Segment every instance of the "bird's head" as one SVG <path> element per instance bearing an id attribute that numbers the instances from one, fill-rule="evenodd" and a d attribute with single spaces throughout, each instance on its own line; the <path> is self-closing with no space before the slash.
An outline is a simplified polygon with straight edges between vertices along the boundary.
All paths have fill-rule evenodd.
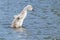
<path id="1" fill-rule="evenodd" d="M 27 5 L 26 8 L 28 10 L 32 10 L 33 9 L 32 5 Z"/>

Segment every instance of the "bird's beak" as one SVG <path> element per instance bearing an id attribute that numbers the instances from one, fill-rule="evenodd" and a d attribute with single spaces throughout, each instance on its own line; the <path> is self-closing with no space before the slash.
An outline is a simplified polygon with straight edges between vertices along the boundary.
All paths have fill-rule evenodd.
<path id="1" fill-rule="evenodd" d="M 31 10 L 34 11 L 34 9 Z"/>

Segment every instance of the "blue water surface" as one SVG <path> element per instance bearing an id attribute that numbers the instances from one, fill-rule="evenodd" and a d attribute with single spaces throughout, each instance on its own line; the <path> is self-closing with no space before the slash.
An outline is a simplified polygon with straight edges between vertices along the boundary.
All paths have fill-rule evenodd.
<path id="1" fill-rule="evenodd" d="M 0 0 L 0 40 L 60 40 L 60 0 Z M 20 28 L 15 29 L 17 28 L 11 28 L 10 26 L 12 22 L 13 18 L 13 16 L 18 14 L 22 11 L 25 6 L 27 6 L 28 5 L 32 5 L 33 7 L 33 11 L 28 11 L 26 19 L 24 21 L 23 26 L 24 26 L 22 31 Z"/>

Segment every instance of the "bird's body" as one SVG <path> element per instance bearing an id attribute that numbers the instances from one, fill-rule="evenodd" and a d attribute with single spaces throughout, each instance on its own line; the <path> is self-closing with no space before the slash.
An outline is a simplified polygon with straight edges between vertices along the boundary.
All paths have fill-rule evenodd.
<path id="1" fill-rule="evenodd" d="M 33 9 L 31 5 L 27 5 L 21 12 L 20 14 L 14 16 L 14 19 L 12 23 L 11 27 L 16 27 L 14 28 L 21 27 L 22 27 L 23 22 L 27 15 L 27 11 L 30 10 L 32 10 Z"/>

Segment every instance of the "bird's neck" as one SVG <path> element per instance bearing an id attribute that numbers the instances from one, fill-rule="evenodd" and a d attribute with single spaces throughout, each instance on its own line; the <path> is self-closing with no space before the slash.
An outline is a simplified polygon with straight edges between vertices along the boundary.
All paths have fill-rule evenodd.
<path id="1" fill-rule="evenodd" d="M 22 9 L 27 11 L 28 9 L 28 7 L 24 7 L 26 8 Z"/>
<path id="2" fill-rule="evenodd" d="M 28 11 L 26 7 L 23 9 L 24 14 L 25 13 L 27 13 L 27 11 Z"/>
<path id="3" fill-rule="evenodd" d="M 22 15 L 25 14 L 23 15 L 27 15 L 27 7 L 26 7 L 21 11 Z"/>

